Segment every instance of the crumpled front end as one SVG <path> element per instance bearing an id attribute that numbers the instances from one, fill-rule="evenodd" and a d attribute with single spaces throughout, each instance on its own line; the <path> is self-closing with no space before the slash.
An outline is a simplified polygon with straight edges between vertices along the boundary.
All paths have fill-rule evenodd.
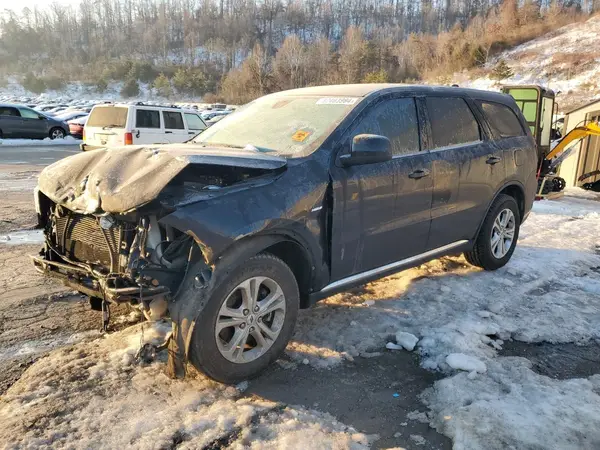
<path id="1" fill-rule="evenodd" d="M 40 223 L 44 227 L 45 243 L 39 255 L 32 257 L 35 267 L 45 274 L 62 280 L 64 284 L 89 296 L 93 304 L 128 302 L 141 307 L 149 316 L 166 313 L 166 301 L 177 289 L 183 276 L 193 242 L 191 237 L 172 228 L 159 225 L 157 215 L 136 213 L 92 215 L 74 212 L 54 202 L 40 192 Z"/>
<path id="2" fill-rule="evenodd" d="M 285 169 L 285 160 L 276 157 L 250 154 L 236 150 L 199 148 L 187 145 L 104 149 L 78 154 L 60 161 L 46 168 L 40 175 L 36 203 L 40 227 L 44 228 L 45 244 L 39 255 L 32 258 L 36 268 L 45 274 L 60 279 L 67 285 L 89 296 L 93 305 L 125 302 L 140 305 L 144 311 L 156 310 L 153 305 L 165 313 L 168 299 L 176 294 L 193 257 L 204 257 L 198 249 L 201 244 L 185 223 L 178 229 L 160 220 L 183 206 L 204 201 L 270 181 Z"/>

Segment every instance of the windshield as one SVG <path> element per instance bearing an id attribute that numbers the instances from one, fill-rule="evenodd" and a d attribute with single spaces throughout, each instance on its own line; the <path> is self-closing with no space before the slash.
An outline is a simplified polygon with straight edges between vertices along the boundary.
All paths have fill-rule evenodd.
<path id="1" fill-rule="evenodd" d="M 126 125 L 128 109 L 127 107 L 108 106 L 93 108 L 86 125 L 90 127 L 122 128 Z"/>
<path id="2" fill-rule="evenodd" d="M 308 155 L 318 147 L 339 124 L 342 120 L 358 103 L 359 99 L 355 97 L 300 97 L 277 95 L 260 98 L 222 119 L 196 137 L 192 142 L 209 145 L 222 145 L 242 148 L 246 148 L 250 151 L 271 151 L 286 157 L 299 157 Z"/>

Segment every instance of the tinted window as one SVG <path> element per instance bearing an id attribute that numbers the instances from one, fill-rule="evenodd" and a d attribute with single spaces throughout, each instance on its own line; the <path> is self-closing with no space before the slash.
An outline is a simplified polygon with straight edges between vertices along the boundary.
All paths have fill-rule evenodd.
<path id="1" fill-rule="evenodd" d="M 518 118 L 510 108 L 505 105 L 496 103 L 480 102 L 481 106 L 490 124 L 494 130 L 499 136 L 504 137 L 520 136 L 525 135 Z"/>
<path id="2" fill-rule="evenodd" d="M 166 129 L 185 129 L 181 113 L 177 112 L 163 111 L 163 117 Z"/>
<path id="3" fill-rule="evenodd" d="M 136 109 L 136 127 L 141 128 L 160 128 L 160 118 L 159 111 L 152 110 Z"/>
<path id="4" fill-rule="evenodd" d="M 99 127 L 122 128 L 126 126 L 128 109 L 127 107 L 107 106 L 103 106 L 101 107 L 93 108 L 86 124 L 89 127 Z"/>
<path id="5" fill-rule="evenodd" d="M 19 117 L 20 115 L 17 109 L 13 107 L 4 107 L 0 106 L 0 116 L 14 116 Z"/>
<path id="6" fill-rule="evenodd" d="M 39 119 L 39 114 L 32 110 L 27 108 L 19 108 L 19 110 L 21 117 L 26 118 L 35 119 Z"/>
<path id="7" fill-rule="evenodd" d="M 191 113 L 186 113 L 185 115 L 188 127 L 191 130 L 195 130 L 199 131 L 203 130 L 207 127 L 206 126 L 199 116 L 195 114 Z"/>
<path id="8" fill-rule="evenodd" d="M 460 98 L 448 98 L 428 97 L 426 101 L 429 116 L 431 124 L 433 139 L 433 148 L 437 148 L 463 144 L 478 141 L 480 140 L 480 132 L 478 124 L 466 102 Z"/>
<path id="9" fill-rule="evenodd" d="M 398 155 L 416 152 L 420 151 L 419 142 L 419 132 L 415 100 L 411 98 L 402 98 L 383 101 L 370 109 L 354 131 L 352 137 L 361 134 L 373 134 L 385 136 L 391 141 L 393 154 Z"/>

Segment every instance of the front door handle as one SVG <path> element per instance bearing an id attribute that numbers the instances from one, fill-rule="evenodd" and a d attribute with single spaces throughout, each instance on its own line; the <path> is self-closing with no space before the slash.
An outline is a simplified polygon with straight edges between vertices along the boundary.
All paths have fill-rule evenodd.
<path id="1" fill-rule="evenodd" d="M 426 169 L 418 169 L 409 174 L 408 177 L 412 179 L 419 179 L 430 175 L 430 171 Z"/>
<path id="2" fill-rule="evenodd" d="M 493 165 L 497 164 L 498 163 L 502 160 L 502 158 L 497 156 L 491 156 L 486 160 L 486 164 Z"/>

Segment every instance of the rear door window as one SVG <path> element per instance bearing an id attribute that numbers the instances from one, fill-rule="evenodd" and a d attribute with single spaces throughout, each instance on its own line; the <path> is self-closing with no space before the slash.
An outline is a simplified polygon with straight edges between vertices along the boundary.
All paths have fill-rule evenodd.
<path id="1" fill-rule="evenodd" d="M 498 136 L 504 138 L 509 137 L 522 136 L 525 134 L 520 122 L 514 112 L 508 107 L 499 103 L 485 102 L 479 102 L 492 128 Z"/>
<path id="2" fill-rule="evenodd" d="M 136 109 L 136 128 L 160 128 L 160 116 L 159 111 L 154 110 Z"/>
<path id="3" fill-rule="evenodd" d="M 185 129 L 182 116 L 180 112 L 167 111 L 163 111 L 163 117 L 165 125 L 165 129 Z"/>
<path id="4" fill-rule="evenodd" d="M 361 134 L 372 134 L 384 136 L 390 140 L 392 147 L 392 152 L 394 156 L 405 154 L 418 152 L 420 150 L 418 121 L 415 102 L 413 98 L 399 98 L 386 100 L 374 106 L 370 109 L 354 131 L 352 137 Z"/>
<path id="5" fill-rule="evenodd" d="M 17 109 L 18 108 L 10 107 L 4 107 L 0 106 L 0 116 L 7 116 L 20 117 L 20 115 Z"/>
<path id="6" fill-rule="evenodd" d="M 185 116 L 189 130 L 200 131 L 206 129 L 206 126 L 199 116 L 195 114 L 191 113 L 186 113 Z"/>
<path id="7" fill-rule="evenodd" d="M 431 125 L 433 142 L 432 149 L 454 146 L 476 142 L 481 140 L 480 128 L 471 110 L 464 99 L 456 97 L 452 98 L 434 97 L 428 97 L 426 100 L 427 109 Z"/>
<path id="8" fill-rule="evenodd" d="M 87 127 L 110 128 L 125 128 L 127 120 L 128 109 L 127 107 L 109 106 L 104 106 L 97 108 L 93 108 L 86 124 Z"/>

